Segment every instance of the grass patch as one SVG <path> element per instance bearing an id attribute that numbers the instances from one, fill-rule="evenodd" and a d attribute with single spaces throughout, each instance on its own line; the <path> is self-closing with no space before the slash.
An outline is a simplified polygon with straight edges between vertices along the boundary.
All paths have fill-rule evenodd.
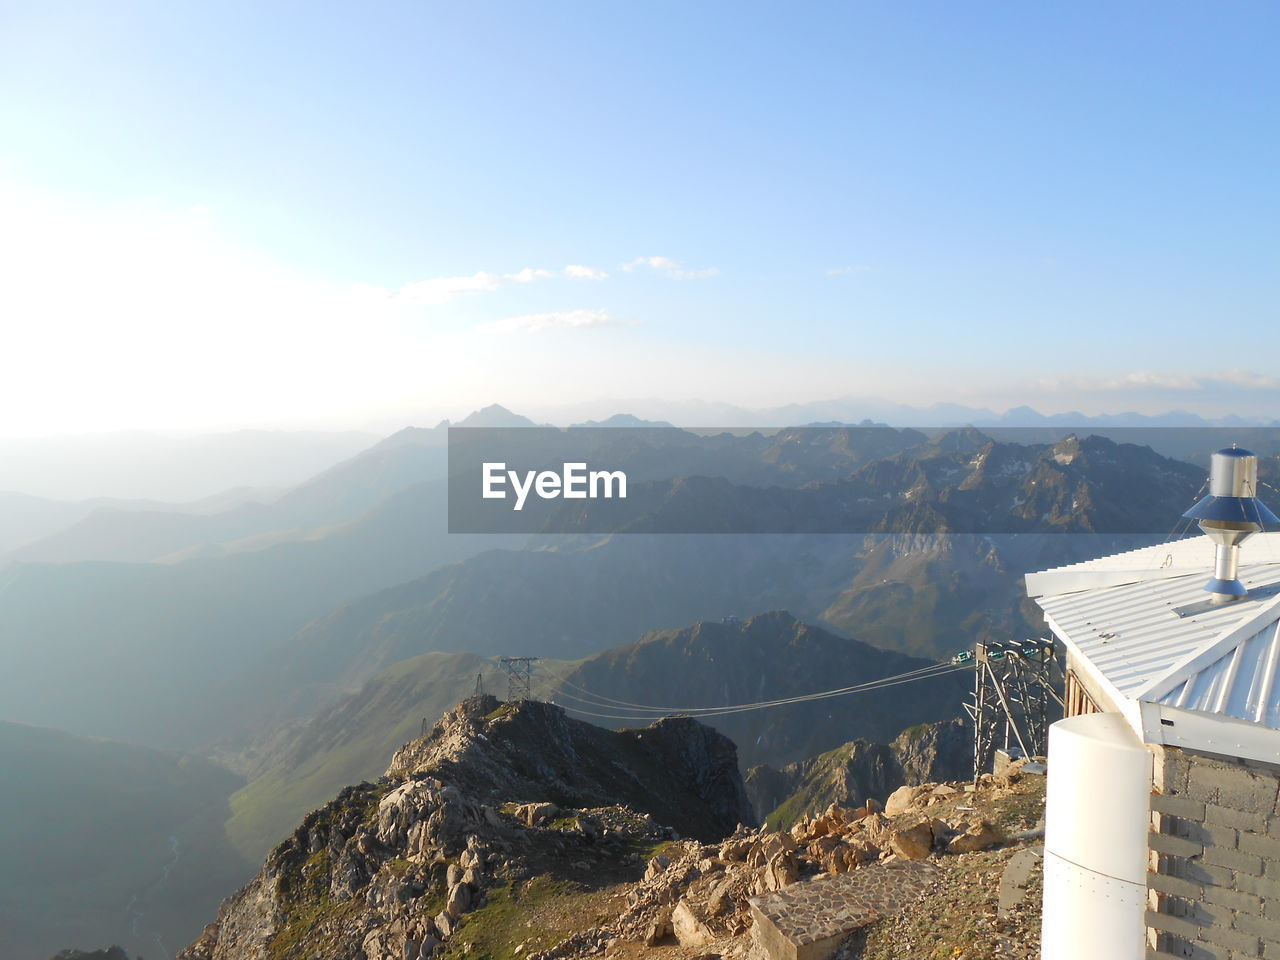
<path id="1" fill-rule="evenodd" d="M 764 827 L 770 831 L 788 830 L 799 819 L 805 804 L 805 799 L 800 792 L 792 795 L 765 818 Z"/>
<path id="2" fill-rule="evenodd" d="M 486 715 L 483 719 L 486 721 L 492 721 L 509 716 L 516 711 L 516 704 L 509 702 L 505 702 L 497 708 Z"/>
<path id="3" fill-rule="evenodd" d="M 443 953 L 444 958 L 468 958 L 472 960 L 515 960 L 515 949 L 522 943 L 528 944 L 522 954 L 550 948 L 581 927 L 572 925 L 585 919 L 582 913 L 583 891 L 578 885 L 544 875 L 533 878 L 522 884 L 513 883 L 488 891 L 486 905 L 467 915 L 460 931 L 450 938 Z"/>
<path id="4" fill-rule="evenodd" d="M 627 838 L 622 845 L 626 854 L 633 854 L 639 856 L 641 861 L 646 863 L 650 860 L 667 852 L 670 848 L 679 846 L 681 841 L 663 840 L 656 840 L 641 838 Z"/>
<path id="5" fill-rule="evenodd" d="M 911 744 L 919 741 L 924 738 L 931 725 L 927 723 L 923 723 L 908 728 L 900 733 L 898 739 L 904 739 Z"/>

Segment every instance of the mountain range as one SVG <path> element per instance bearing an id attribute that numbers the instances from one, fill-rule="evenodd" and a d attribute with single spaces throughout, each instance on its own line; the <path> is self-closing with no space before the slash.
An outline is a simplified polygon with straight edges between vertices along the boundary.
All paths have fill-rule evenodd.
<path id="1" fill-rule="evenodd" d="M 83 902 L 87 917 L 121 914 L 104 890 L 146 890 L 166 864 L 167 837 L 208 851 L 208 888 L 173 867 L 161 889 L 199 900 L 284 835 L 301 814 L 352 782 L 377 776 L 392 751 L 477 686 L 504 693 L 498 655 L 539 657 L 534 693 L 611 726 L 640 725 L 655 713 L 625 708 L 638 703 L 672 710 L 784 698 L 903 673 L 949 657 L 979 640 L 1034 635 L 1044 627 L 1022 592 L 1022 573 L 1163 539 L 1204 480 L 1204 465 L 1101 436 L 1021 435 L 1024 442 L 975 430 L 907 430 L 873 424 L 697 434 L 629 417 L 560 433 L 637 471 L 637 495 L 597 533 L 580 510 L 575 533 L 449 534 L 447 425 L 403 430 L 285 490 L 242 490 L 199 503 L 60 502 L 0 497 L 0 652 L 8 669 L 0 677 L 5 718 L 73 732 L 47 735 L 44 769 L 30 757 L 5 767 L 66 788 L 44 795 L 44 819 L 78 833 L 113 828 L 78 818 L 84 789 L 104 799 L 153 790 L 173 808 L 200 809 L 191 831 L 161 810 L 152 819 L 162 837 L 120 829 L 120 839 L 136 837 L 136 855 L 85 843 L 80 873 L 31 871 L 21 894 L 35 902 Z M 906 769 L 902 753 L 844 746 L 859 740 L 888 747 L 904 728 L 956 716 L 963 673 L 882 692 L 705 718 L 736 741 L 747 765 L 768 764 L 776 807 L 806 808 L 834 790 L 856 792 Z M 694 517 L 712 530 L 777 529 L 775 520 L 814 517 L 800 533 L 656 533 Z M 520 428 L 532 444 L 538 423 L 494 407 L 465 420 L 463 427 Z M 184 929 L 191 917 L 152 890 L 154 930 Z M 1224 439 L 1169 431 L 1199 459 Z M 177 770 L 191 770 L 207 808 L 174 784 Z M 10 899 L 8 913 L 25 923 L 49 916 Z M 829 531 L 856 514 L 862 532 Z M 118 759 L 119 750 L 143 751 L 146 763 Z M 10 822 L 37 815 L 31 797 Z M 1277 477 L 1275 458 L 1263 457 L 1263 478 Z M 9 724 L 30 739 L 37 727 Z"/>
<path id="2" fill-rule="evenodd" d="M 573 716 L 607 728 L 641 727 L 660 715 L 681 713 L 681 706 L 748 703 L 788 697 L 887 678 L 930 666 L 930 661 L 877 648 L 801 622 L 782 610 L 741 619 L 704 621 L 679 629 L 656 631 L 579 661 L 539 660 L 532 687 L 535 698 L 557 703 Z M 300 815 L 347 784 L 374 777 L 394 748 L 414 733 L 422 719 L 433 720 L 477 686 L 505 695 L 506 674 L 495 661 L 470 654 L 435 652 L 397 661 L 316 715 L 276 730 L 228 761 L 251 781 L 232 798 L 233 815 L 227 827 L 233 843 L 248 858 L 260 857 Z M 886 742 L 907 726 L 959 716 L 971 676 L 961 671 L 879 690 L 755 711 L 698 717 L 736 742 L 744 769 L 764 762 L 783 766 L 843 744 L 852 734 Z M 654 704 L 654 710 L 631 710 L 601 704 L 610 700 Z"/>

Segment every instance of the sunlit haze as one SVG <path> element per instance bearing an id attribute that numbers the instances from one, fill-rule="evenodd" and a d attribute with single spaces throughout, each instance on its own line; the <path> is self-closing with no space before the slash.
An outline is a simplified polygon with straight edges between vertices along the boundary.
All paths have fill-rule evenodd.
<path id="1" fill-rule="evenodd" d="M 0 437 L 124 430 L 204 431 L 256 427 L 378 428 L 458 416 L 492 401 L 543 416 L 604 415 L 646 402 L 714 401 L 752 409 L 842 398 L 1098 412 L 1188 410 L 1206 415 L 1274 416 L 1280 387 L 1265 356 L 1275 341 L 1277 87 L 1272 46 L 1278 15 L 1270 4 L 1045 7 L 681 5 L 386 4 L 326 10 L 240 3 L 210 6 L 70 4 L 9 7 L 0 33 L 0 247 L 5 348 L 0 358 Z"/>

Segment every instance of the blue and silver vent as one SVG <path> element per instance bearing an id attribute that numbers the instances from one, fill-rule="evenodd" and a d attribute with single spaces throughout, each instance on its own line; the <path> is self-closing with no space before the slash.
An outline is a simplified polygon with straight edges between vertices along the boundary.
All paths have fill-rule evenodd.
<path id="1" fill-rule="evenodd" d="M 1257 456 L 1250 451 L 1233 447 L 1215 452 L 1212 456 L 1208 494 L 1185 513 L 1183 517 L 1198 520 L 1200 529 L 1215 542 L 1215 576 L 1204 586 L 1215 603 L 1227 603 L 1247 596 L 1247 590 L 1238 577 L 1240 544 L 1250 535 L 1262 529 L 1266 523 L 1280 523 L 1280 519 L 1257 497 Z"/>

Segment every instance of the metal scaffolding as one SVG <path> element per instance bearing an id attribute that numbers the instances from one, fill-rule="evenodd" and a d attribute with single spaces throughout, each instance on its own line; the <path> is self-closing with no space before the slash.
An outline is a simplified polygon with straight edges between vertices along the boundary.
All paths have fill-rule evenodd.
<path id="1" fill-rule="evenodd" d="M 1061 709 L 1065 703 L 1058 691 L 1062 678 L 1053 641 L 1036 639 L 1014 642 L 978 643 L 972 652 L 967 651 L 954 659 L 958 663 L 972 663 L 975 669 L 973 701 L 964 705 L 974 725 L 974 778 L 990 770 L 996 749 L 1019 750 L 1024 757 L 1043 756 L 1047 749 L 1047 734 L 1051 716 L 1051 702 Z"/>

